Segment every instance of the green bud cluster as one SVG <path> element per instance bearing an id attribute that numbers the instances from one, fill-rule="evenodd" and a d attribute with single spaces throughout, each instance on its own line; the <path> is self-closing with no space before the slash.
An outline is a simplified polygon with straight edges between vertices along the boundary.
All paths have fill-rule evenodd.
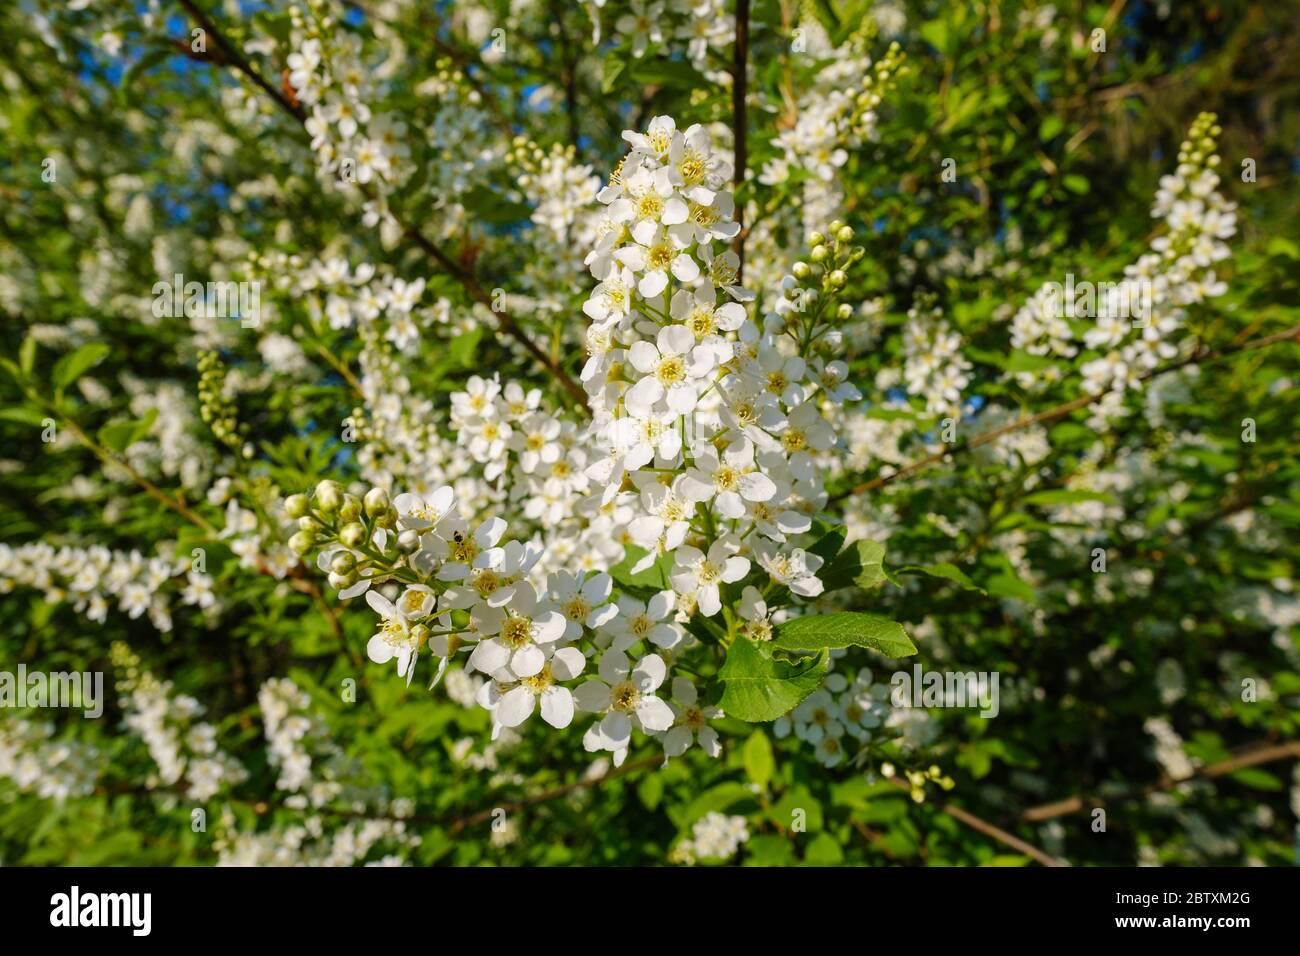
<path id="1" fill-rule="evenodd" d="M 235 405 L 224 393 L 227 370 L 217 353 L 212 350 L 201 354 L 198 361 L 199 379 L 198 387 L 199 409 L 201 418 L 220 442 L 242 457 L 251 458 L 254 453 L 252 445 L 246 441 L 250 428 L 248 424 L 239 422 Z"/>
<path id="2" fill-rule="evenodd" d="M 1199 168 L 1214 168 L 1220 164 L 1221 158 L 1216 151 L 1218 138 L 1222 133 L 1222 127 L 1218 125 L 1217 114 L 1210 112 L 1202 112 L 1197 117 L 1189 130 L 1187 139 L 1180 145 L 1178 159 L 1179 165 L 1186 164 Z"/>
<path id="3" fill-rule="evenodd" d="M 886 96 L 896 87 L 898 78 L 907 74 L 909 69 L 904 63 L 906 56 L 897 42 L 893 42 L 883 57 L 874 64 L 871 72 L 863 78 L 862 85 L 854 98 L 852 113 L 849 123 L 851 129 L 858 135 L 867 135 L 874 125 L 874 112 Z"/>

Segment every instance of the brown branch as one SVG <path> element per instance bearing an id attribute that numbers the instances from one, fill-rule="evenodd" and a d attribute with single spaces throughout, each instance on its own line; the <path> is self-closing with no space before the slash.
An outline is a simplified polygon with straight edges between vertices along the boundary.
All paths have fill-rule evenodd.
<path id="1" fill-rule="evenodd" d="M 965 443 L 950 446 L 907 465 L 890 474 L 881 476 L 853 487 L 832 497 L 833 502 L 849 496 L 875 490 L 921 471 L 959 453 L 973 449 L 997 440 L 1005 435 L 1033 425 L 1053 421 L 1100 401 L 1108 392 L 1081 395 L 1077 398 L 1039 413 L 1022 417 L 1003 426 L 981 433 Z M 1217 351 L 1199 352 L 1179 361 L 1140 376 L 1138 380 L 1144 382 L 1189 366 L 1207 364 L 1237 353 L 1264 348 L 1287 341 L 1300 342 L 1300 324 L 1285 331 L 1227 347 Z"/>
<path id="2" fill-rule="evenodd" d="M 1046 867 L 1060 867 L 1069 866 L 1068 862 L 1053 857 L 1029 843 L 955 806 L 942 805 L 943 812 L 969 827 L 1019 852 L 1029 856 L 1037 862 Z"/>
<path id="3" fill-rule="evenodd" d="M 944 803 L 934 804 L 935 808 L 957 820 L 963 824 L 1031 858 L 1045 867 L 1058 867 L 1069 866 L 1068 862 L 1053 857 L 1031 844 L 959 807 Z M 899 779 L 893 779 L 894 785 L 905 791 L 910 789 L 909 783 Z"/>
<path id="4" fill-rule="evenodd" d="M 287 97 L 258 73 L 249 62 L 233 45 L 229 43 L 210 18 L 191 0 L 177 0 L 203 29 L 212 36 L 220 50 L 225 62 L 233 66 L 252 82 L 275 100 L 284 109 L 296 118 L 300 123 L 305 121 L 305 114 L 301 106 L 291 103 Z"/>
<path id="5" fill-rule="evenodd" d="M 494 300 L 482 287 L 474 276 L 457 263 L 416 227 L 404 222 L 390 208 L 389 212 L 407 237 L 435 261 L 446 272 L 459 283 L 473 299 L 489 307 L 496 317 L 498 328 L 516 341 L 547 370 L 574 400 L 579 412 L 589 415 L 586 392 L 551 355 L 546 352 L 529 336 L 512 316 L 496 307 Z M 189 0 L 177 0 L 213 38 L 220 48 L 227 61 L 267 93 L 301 125 L 305 124 L 305 112 L 263 78 L 220 32 L 212 21 Z M 374 194 L 363 189 L 368 198 Z"/>
<path id="6" fill-rule="evenodd" d="M 517 811 L 531 805 L 542 803 L 581 789 L 600 786 L 606 782 L 662 762 L 663 758 L 658 754 L 625 764 L 621 767 L 612 769 L 598 777 L 588 779 L 584 778 L 564 785 L 560 785 L 526 798 L 481 811 L 453 822 L 450 826 L 450 834 L 454 835 L 473 825 L 487 821 L 498 810 L 509 812 Z"/>
<path id="7" fill-rule="evenodd" d="M 1021 814 L 1020 819 L 1026 822 L 1040 822 L 1076 813 L 1088 808 L 1103 806 L 1108 802 L 1125 802 L 1141 799 L 1184 783 L 1200 779 L 1213 779 L 1247 768 L 1286 759 L 1300 758 L 1300 741 L 1285 744 L 1249 747 L 1228 759 L 1196 770 L 1187 776 L 1176 778 L 1165 775 L 1154 785 L 1124 791 L 1104 797 L 1084 794 L 1029 808 Z"/>

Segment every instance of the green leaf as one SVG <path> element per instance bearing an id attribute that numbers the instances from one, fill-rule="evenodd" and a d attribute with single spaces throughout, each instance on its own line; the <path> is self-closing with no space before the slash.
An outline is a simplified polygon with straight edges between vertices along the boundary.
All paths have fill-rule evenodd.
<path id="1" fill-rule="evenodd" d="M 1280 793 L 1284 788 L 1284 784 L 1279 778 L 1272 774 L 1259 768 L 1245 768 L 1235 771 L 1229 775 L 1232 780 L 1254 789 Z"/>
<path id="2" fill-rule="evenodd" d="M 775 771 L 775 761 L 771 744 L 763 730 L 756 730 L 747 740 L 743 750 L 743 758 L 746 771 L 751 781 L 760 787 L 766 787 Z"/>
<path id="3" fill-rule="evenodd" d="M 1294 260 L 1300 260 L 1300 244 L 1281 236 L 1276 236 L 1270 239 L 1267 248 L 1268 255 L 1280 257 L 1284 256 Z"/>
<path id="4" fill-rule="evenodd" d="M 1107 493 L 1080 490 L 1054 489 L 1031 493 L 1022 500 L 1027 504 L 1042 505 L 1061 505 L 1095 501 L 1110 504 L 1117 504 L 1116 499 Z"/>
<path id="5" fill-rule="evenodd" d="M 1063 183 L 1066 189 L 1077 194 L 1087 194 L 1090 190 L 1090 184 L 1088 179 L 1078 174 L 1067 174 L 1063 179 Z"/>
<path id="6" fill-rule="evenodd" d="M 941 562 L 930 565 L 910 565 L 897 569 L 897 573 L 920 573 L 954 582 L 966 589 L 987 593 L 984 589 L 971 580 L 968 575 L 955 565 L 948 562 Z"/>
<path id="7" fill-rule="evenodd" d="M 30 376 L 34 366 L 37 348 L 37 343 L 35 339 L 29 335 L 24 340 L 19 350 L 20 368 L 25 375 Z"/>
<path id="8" fill-rule="evenodd" d="M 786 650 L 818 650 L 826 648 L 841 648 L 854 645 L 871 648 L 892 657 L 906 657 L 918 652 L 908 637 L 902 625 L 883 616 L 857 612 L 838 612 L 796 618 L 779 626 L 771 645 Z"/>
<path id="9" fill-rule="evenodd" d="M 793 848 L 788 840 L 776 834 L 763 834 L 750 839 L 745 845 L 745 866 L 755 867 L 778 866 L 786 866 L 795 862 Z"/>
<path id="10" fill-rule="evenodd" d="M 452 339 L 448 346 L 448 357 L 454 364 L 463 368 L 469 368 L 475 366 L 478 347 L 484 333 L 484 326 L 476 326 Z"/>
<path id="11" fill-rule="evenodd" d="M 742 636 L 737 636 L 731 646 L 717 677 L 725 684 L 720 706 L 730 716 L 751 722 L 771 721 L 789 712 L 818 687 L 828 671 L 828 654 L 824 652 L 812 658 L 795 663 L 776 660 L 761 651 L 755 643 Z"/>
<path id="12" fill-rule="evenodd" d="M 623 560 L 610 569 L 609 573 L 616 583 L 625 588 L 639 593 L 664 591 L 671 587 L 668 577 L 673 564 L 672 556 L 667 554 L 661 556 L 648 568 L 634 574 L 631 569 L 649 552 L 634 545 L 628 545 Z"/>
<path id="13" fill-rule="evenodd" d="M 123 452 L 131 445 L 147 436 L 158 415 L 158 409 L 150 409 L 140 420 L 114 422 L 101 427 L 97 434 L 100 443 L 119 454 Z"/>
<path id="14" fill-rule="evenodd" d="M 853 585 L 868 590 L 880 586 L 887 578 L 884 566 L 885 546 L 879 542 L 869 541 L 856 541 L 840 553 L 820 574 L 825 590 L 829 592 Z"/>
<path id="15" fill-rule="evenodd" d="M 805 863 L 823 866 L 832 866 L 841 864 L 844 860 L 843 852 L 837 842 L 829 833 L 823 832 L 814 837 L 809 844 L 804 856 Z"/>
<path id="16" fill-rule="evenodd" d="M 44 428 L 44 423 L 48 416 L 36 409 L 29 406 L 14 406 L 0 409 L 0 419 L 29 425 L 39 428 Z"/>
<path id="17" fill-rule="evenodd" d="M 627 59 L 616 51 L 611 51 L 606 57 L 603 63 L 601 88 L 603 93 L 611 92 L 627 64 Z"/>
<path id="18" fill-rule="evenodd" d="M 923 24 L 920 28 L 921 36 L 941 53 L 947 53 L 949 33 L 947 23 L 941 20 L 933 20 Z"/>
<path id="19" fill-rule="evenodd" d="M 1034 588 L 1013 574 L 1006 572 L 990 578 L 986 582 L 987 593 L 993 596 L 1029 602 L 1035 602 L 1037 596 Z"/>
<path id="20" fill-rule="evenodd" d="M 60 358 L 53 368 L 52 382 L 56 390 L 63 390 L 76 381 L 80 376 L 106 358 L 110 351 L 109 347 L 102 343 L 89 343 Z"/>
<path id="21" fill-rule="evenodd" d="M 1057 364 L 1050 357 L 1034 355 L 1022 350 L 1014 350 L 1003 366 L 1006 371 L 1014 373 L 1039 371 Z"/>
<path id="22" fill-rule="evenodd" d="M 1039 137 L 1041 141 L 1045 142 L 1050 140 L 1060 134 L 1064 127 L 1064 122 L 1057 116 L 1053 115 L 1049 115 L 1040 123 L 1039 132 Z"/>
<path id="23" fill-rule="evenodd" d="M 642 804 L 649 810 L 654 811 L 662 800 L 664 789 L 663 777 L 659 774 L 648 774 L 643 777 L 637 789 L 638 796 Z"/>

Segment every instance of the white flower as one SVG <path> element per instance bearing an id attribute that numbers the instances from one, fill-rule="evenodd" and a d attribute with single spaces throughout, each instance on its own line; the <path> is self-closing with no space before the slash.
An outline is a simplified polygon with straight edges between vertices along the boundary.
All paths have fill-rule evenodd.
<path id="1" fill-rule="evenodd" d="M 526 721 L 539 701 L 542 719 L 555 728 L 565 728 L 571 723 L 575 708 L 573 694 L 558 682 L 577 679 L 586 664 L 582 652 L 573 647 L 556 648 L 549 644 L 542 646 L 544 661 L 536 675 L 515 679 L 511 668 L 504 669 L 479 689 L 477 699 L 481 706 L 494 712 L 494 740 L 502 727 L 516 727 Z"/>
<path id="2" fill-rule="evenodd" d="M 655 345 L 644 340 L 634 343 L 628 354 L 633 367 L 645 376 L 628 391 L 625 400 L 630 413 L 642 417 L 648 417 L 657 401 L 666 398 L 667 407 L 676 414 L 683 415 L 693 411 L 698 400 L 698 389 L 694 380 L 708 374 L 712 367 L 711 356 L 705 356 L 702 362 L 694 354 L 695 338 L 687 328 L 674 325 L 659 329 Z"/>
<path id="3" fill-rule="evenodd" d="M 584 737 L 584 746 L 588 751 L 605 750 L 613 752 L 615 765 L 621 765 L 626 755 L 633 726 L 650 733 L 667 730 L 673 723 L 674 715 L 670 707 L 654 694 L 667 675 L 666 665 L 658 655 L 650 654 L 640 659 L 633 669 L 627 656 L 621 651 L 609 649 L 602 655 L 598 670 L 600 678 L 588 681 L 577 688 L 575 698 L 580 710 L 605 714 L 602 720 L 592 726 Z"/>
<path id="4" fill-rule="evenodd" d="M 595 630 L 615 617 L 619 610 L 616 606 L 608 603 L 612 588 L 612 579 L 604 572 L 590 574 L 559 571 L 551 575 L 548 582 L 551 597 L 566 618 L 566 629 L 563 636 L 567 641 L 581 637 L 584 626 Z"/>
<path id="5" fill-rule="evenodd" d="M 672 683 L 672 696 L 679 704 L 671 705 L 675 716 L 673 726 L 664 734 L 662 741 L 665 752 L 665 760 L 683 754 L 694 741 L 711 757 L 717 758 L 722 751 L 717 731 L 707 725 L 706 721 L 723 716 L 722 711 L 715 707 L 701 707 L 697 702 L 697 691 L 691 680 L 677 676 Z"/>
<path id="6" fill-rule="evenodd" d="M 414 669 L 412 665 L 418 646 L 418 641 L 412 636 L 408 616 L 399 606 L 394 604 L 377 591 L 371 589 L 365 593 L 367 602 L 381 617 L 378 629 L 367 643 L 367 653 L 370 660 L 381 665 L 396 658 L 399 677 L 406 677 L 409 685 Z"/>
<path id="7" fill-rule="evenodd" d="M 675 553 L 676 569 L 671 576 L 673 587 L 679 595 L 692 597 L 698 602 L 700 613 L 707 617 L 715 616 L 721 608 L 720 584 L 738 581 L 745 577 L 750 567 L 749 560 L 734 553 L 738 543 L 728 535 L 711 544 L 707 555 L 692 546 L 682 545 Z"/>
<path id="8" fill-rule="evenodd" d="M 715 501 L 719 512 L 726 518 L 741 519 L 746 515 L 746 502 L 766 502 L 775 495 L 777 488 L 773 480 L 755 469 L 753 444 L 746 439 L 742 439 L 727 446 L 721 457 L 713 445 L 698 446 L 694 451 L 695 466 L 687 472 L 682 482 L 682 490 L 689 500 L 699 503 Z"/>
<path id="9" fill-rule="evenodd" d="M 515 587 L 509 605 L 502 607 L 481 604 L 471 613 L 478 632 L 484 636 L 470 656 L 469 667 L 493 676 L 507 665 L 516 678 L 530 677 L 541 672 L 547 658 L 540 645 L 555 643 L 562 638 L 566 629 L 566 619 L 547 602 L 540 602 L 533 586 L 525 580 Z"/>
<path id="10" fill-rule="evenodd" d="M 606 629 L 613 637 L 611 647 L 617 651 L 626 651 L 638 641 L 647 640 L 659 647 L 668 649 L 681 641 L 681 630 L 669 620 L 675 609 L 675 596 L 673 591 L 661 591 L 645 602 L 630 596 L 621 597 L 617 602 L 618 615 L 609 622 Z"/>

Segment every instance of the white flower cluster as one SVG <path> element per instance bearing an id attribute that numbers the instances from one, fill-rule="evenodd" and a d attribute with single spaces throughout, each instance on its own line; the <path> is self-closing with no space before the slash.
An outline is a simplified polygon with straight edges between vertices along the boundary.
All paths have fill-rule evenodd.
<path id="1" fill-rule="evenodd" d="M 692 838 L 678 842 L 671 855 L 672 862 L 690 864 L 700 860 L 718 861 L 730 859 L 735 856 L 741 846 L 748 841 L 750 836 L 746 819 L 742 816 L 727 815 L 717 811 L 711 811 L 692 824 Z"/>
<path id="2" fill-rule="evenodd" d="M 692 65 L 712 82 L 718 82 L 723 74 L 716 69 L 716 56 L 734 42 L 735 20 L 724 0 L 631 0 L 627 10 L 614 21 L 614 37 L 616 42 L 629 44 L 633 57 L 640 58 L 654 48 L 669 47 L 669 38 L 686 42 L 685 55 Z M 598 44 L 600 35 L 599 15 L 596 10 L 588 9 L 595 28 L 593 42 Z M 583 0 L 598 8 L 603 7 L 605 0 Z M 712 62 L 709 52 L 716 54 Z"/>
<path id="3" fill-rule="evenodd" d="M 158 631 L 167 632 L 172 629 L 172 604 L 179 589 L 182 604 L 205 607 L 212 603 L 212 577 L 190 569 L 189 563 L 158 557 L 146 558 L 137 551 L 119 552 L 100 546 L 85 548 L 66 546 L 57 548 L 47 542 L 34 542 L 14 547 L 0 542 L 0 594 L 10 593 L 16 586 L 38 589 L 48 603 L 69 603 L 77 613 L 86 615 L 92 621 L 103 623 L 112 605 L 134 620 L 146 614 Z"/>
<path id="4" fill-rule="evenodd" d="M 223 820 L 223 834 L 213 841 L 218 854 L 217 867 L 346 867 L 364 864 L 370 866 L 401 866 L 403 859 L 421 843 L 420 836 L 410 831 L 405 821 L 380 818 L 348 822 L 334 829 L 329 829 L 321 816 L 310 817 L 304 822 L 265 831 L 237 832 L 235 819 L 232 814 Z M 377 860 L 366 859 L 377 849 L 391 851 Z"/>
<path id="5" fill-rule="evenodd" d="M 230 477 L 221 477 L 207 490 L 207 501 L 214 506 L 225 506 L 223 526 L 219 529 L 219 536 L 239 559 L 241 567 L 283 579 L 299 564 L 298 558 L 284 543 L 294 527 L 285 513 L 276 488 L 265 488 L 259 508 L 245 507 L 236 496 L 236 484 Z M 190 602 L 204 608 L 217 607 L 217 600 L 209 578 L 191 573 L 191 587 L 186 591 Z M 253 488 L 250 493 L 257 494 L 261 489 Z"/>
<path id="6" fill-rule="evenodd" d="M 240 783 L 248 777 L 241 763 L 217 747 L 215 726 L 198 719 L 204 710 L 197 700 L 185 694 L 172 694 L 172 682 L 159 682 L 150 672 L 139 670 L 139 659 L 123 642 L 115 642 L 111 649 L 111 659 L 118 674 L 116 687 L 121 697 L 125 725 L 143 739 L 158 770 L 157 776 L 148 778 L 149 787 L 182 787 L 188 796 L 199 802 L 205 801 L 227 786 Z"/>
<path id="7" fill-rule="evenodd" d="M 1093 428 L 1104 428 L 1108 421 L 1122 415 L 1124 391 L 1140 387 L 1142 376 L 1179 356 L 1187 306 L 1224 294 L 1228 286 L 1216 277 L 1215 266 L 1231 254 L 1225 241 L 1236 233 L 1236 206 L 1218 193 L 1220 157 L 1214 152 L 1221 129 L 1214 114 L 1204 113 L 1196 118 L 1179 152 L 1179 162 L 1174 174 L 1163 176 L 1151 211 L 1154 219 L 1163 220 L 1168 230 L 1151 240 L 1150 251 L 1125 268 L 1125 279 L 1097 293 L 1094 308 L 1097 317 L 1080 336 L 1087 360 L 1081 367 L 1084 391 L 1105 396 L 1097 404 L 1089 422 Z M 1012 345 L 1036 355 L 1069 358 L 1079 353 L 1079 335 L 1065 317 L 1077 313 L 1077 303 L 1064 302 L 1058 291 L 1044 285 L 1013 319 Z M 1060 379 L 1060 368 L 1049 367 L 1015 375 L 1022 387 L 1034 387 Z"/>
<path id="8" fill-rule="evenodd" d="M 301 791 L 312 779 L 312 757 L 301 741 L 314 729 L 312 721 L 300 711 L 304 711 L 310 706 L 310 698 L 292 681 L 286 678 L 272 678 L 259 687 L 258 702 L 261 710 L 268 747 L 268 760 L 280 773 L 275 785 L 279 790 Z"/>
<path id="9" fill-rule="evenodd" d="M 821 594 L 820 559 L 799 545 L 828 496 L 822 484 L 838 440 L 825 415 L 858 396 L 835 353 L 848 306 L 830 304 L 862 250 L 849 248 L 853 230 L 833 222 L 830 237 L 813 234 L 812 265 L 797 263 L 774 310 L 758 324 L 746 314 L 754 295 L 737 283 L 738 258 L 721 244 L 737 235 L 728 164 L 699 125 L 680 131 L 669 117 L 657 117 L 645 133 L 625 133 L 632 150 L 597 197 L 606 208 L 585 261 L 599 283 L 587 302 L 589 359 L 582 372 L 594 417 L 583 430 L 546 407 L 538 390 L 475 375 L 452 397 L 451 420 L 458 448 L 448 451 L 432 425 L 437 416 L 408 397 L 391 403 L 396 431 L 406 431 L 412 463 L 434 457 L 417 486 L 411 470 L 353 496 L 330 480 L 285 504 L 301 528 L 289 544 L 300 553 L 320 547 L 317 563 L 346 600 L 363 594 L 379 618 L 367 652 L 376 663 L 394 662 L 409 682 L 424 647 L 439 659 L 435 684 L 459 650 L 469 651 L 466 667 L 486 675 L 473 697 L 492 713 L 494 736 L 524 723 L 536 710 L 552 727 L 567 727 L 578 710 L 599 715 L 584 737 L 584 746 L 624 761 L 634 729 L 659 737 L 669 758 L 696 744 L 712 755 L 721 751 L 709 721 L 721 713 L 701 704 L 689 678 L 668 679 L 670 666 L 691 643 L 682 624 L 694 614 L 716 619 L 724 604 L 723 588 L 755 573 L 805 599 Z M 656 565 L 669 589 L 615 597 L 609 569 L 623 559 L 627 542 L 645 550 L 632 574 Z M 758 641 L 771 638 L 767 606 L 748 581 L 734 610 L 740 629 Z M 392 390 L 401 373 L 390 362 L 374 370 L 375 383 Z M 371 403 L 361 435 L 366 441 L 386 408 Z M 501 511 L 509 509 L 524 538 L 507 542 Z M 413 412 L 417 430 L 401 427 L 403 406 Z M 456 482 L 429 491 L 433 474 Z M 596 675 L 577 683 L 597 654 Z"/>
<path id="10" fill-rule="evenodd" d="M 962 393 L 970 383 L 969 371 L 973 367 L 961 352 L 962 338 L 943 318 L 940 307 L 917 303 L 910 308 L 902 342 L 904 358 L 904 382 L 909 393 L 925 400 L 927 413 L 959 418 L 962 410 Z"/>
<path id="11" fill-rule="evenodd" d="M 814 748 L 817 759 L 826 767 L 836 766 L 847 758 L 853 758 L 846 735 L 860 747 L 869 742 L 893 715 L 889 700 L 890 686 L 873 682 L 871 672 L 864 668 L 851 680 L 841 673 L 833 672 L 827 675 L 821 686 L 806 698 L 788 715 L 780 717 L 774 722 L 773 733 L 780 740 L 793 733 L 796 738 Z"/>
<path id="12" fill-rule="evenodd" d="M 813 86 L 805 90 L 799 101 L 797 117 L 792 127 L 781 132 L 774 141 L 783 154 L 765 164 L 760 181 L 770 184 L 786 181 L 794 170 L 802 170 L 823 183 L 830 183 L 847 161 L 850 150 L 875 137 L 877 120 L 875 111 L 902 71 L 903 52 L 896 42 L 877 63 L 850 44 L 838 48 L 831 45 L 820 22 L 805 20 L 799 25 L 809 59 L 826 59 L 826 65 L 817 75 Z"/>
<path id="13" fill-rule="evenodd" d="M 288 56 L 288 81 L 299 103 L 309 112 L 305 125 L 312 138 L 311 146 L 317 158 L 319 176 L 324 181 L 367 184 L 400 183 L 410 170 L 407 130 L 403 120 L 391 114 L 372 115 L 368 102 L 373 98 L 374 67 L 361 61 L 361 38 L 353 33 L 327 28 L 328 16 L 323 21 L 310 7 L 306 14 L 296 5 L 290 7 L 293 24 L 292 42 L 295 51 Z M 312 4 L 323 9 L 331 5 Z"/>
<path id="14" fill-rule="evenodd" d="M 75 740 L 55 739 L 54 723 L 31 721 L 19 718 L 10 718 L 0 722 L 0 779 L 11 780 L 20 793 L 34 793 L 39 797 L 60 802 L 92 793 L 102 770 L 99 751 L 92 746 Z"/>

